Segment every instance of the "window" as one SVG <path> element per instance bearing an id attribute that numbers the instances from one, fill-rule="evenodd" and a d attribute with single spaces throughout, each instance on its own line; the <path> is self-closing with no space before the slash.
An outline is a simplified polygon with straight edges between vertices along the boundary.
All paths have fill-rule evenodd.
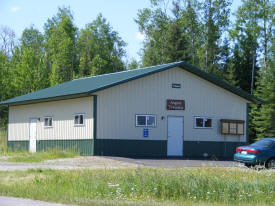
<path id="1" fill-rule="evenodd" d="M 74 125 L 77 126 L 84 126 L 84 114 L 75 114 L 74 119 Z"/>
<path id="2" fill-rule="evenodd" d="M 156 125 L 156 115 L 136 115 L 136 126 L 155 127 Z"/>
<path id="3" fill-rule="evenodd" d="M 212 128 L 212 118 L 204 117 L 195 117 L 194 126 L 196 128 Z"/>
<path id="4" fill-rule="evenodd" d="M 222 134 L 239 135 L 243 135 L 244 133 L 244 122 L 246 121 L 240 120 L 231 120 L 221 119 L 221 132 Z"/>
<path id="5" fill-rule="evenodd" d="M 53 118 L 49 116 L 50 117 L 44 117 L 44 127 L 52 127 L 53 125 Z"/>

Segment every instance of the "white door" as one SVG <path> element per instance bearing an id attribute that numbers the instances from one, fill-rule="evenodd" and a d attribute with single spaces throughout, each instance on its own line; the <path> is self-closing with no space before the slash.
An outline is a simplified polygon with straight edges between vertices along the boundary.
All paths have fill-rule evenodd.
<path id="1" fill-rule="evenodd" d="M 184 122 L 183 117 L 168 117 L 168 134 L 167 151 L 167 155 L 170 156 L 182 156 L 183 154 L 183 130 Z"/>
<path id="2" fill-rule="evenodd" d="M 29 133 L 30 131 L 29 144 L 29 152 L 33 153 L 36 152 L 36 135 L 37 119 L 30 119 L 30 127 L 29 125 L 30 130 Z"/>

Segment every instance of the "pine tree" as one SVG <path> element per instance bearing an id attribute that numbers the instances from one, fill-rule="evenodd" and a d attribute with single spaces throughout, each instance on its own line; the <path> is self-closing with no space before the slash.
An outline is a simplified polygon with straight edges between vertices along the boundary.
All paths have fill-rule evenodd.
<path id="1" fill-rule="evenodd" d="M 254 106 L 253 110 L 251 111 L 254 113 L 253 120 L 253 124 L 255 125 L 256 135 L 257 138 L 270 137 L 274 137 L 275 135 L 275 126 L 274 128 L 275 122 L 275 39 L 273 36 L 273 41 L 271 49 L 272 54 L 271 55 L 269 59 L 267 59 L 267 68 L 262 70 L 261 73 L 260 78 L 257 89 L 255 93 L 257 96 L 265 101 L 265 104 L 264 104 L 260 106 Z"/>

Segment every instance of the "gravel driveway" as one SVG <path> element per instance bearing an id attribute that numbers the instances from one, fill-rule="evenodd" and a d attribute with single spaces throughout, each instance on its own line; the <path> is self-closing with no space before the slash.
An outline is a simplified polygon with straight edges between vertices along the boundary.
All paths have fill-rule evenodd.
<path id="1" fill-rule="evenodd" d="M 38 168 L 45 169 L 55 169 L 59 170 L 74 169 L 111 169 L 126 168 L 149 167 L 176 168 L 191 167 L 229 167 L 240 166 L 240 164 L 232 161 L 214 161 L 210 160 L 186 159 L 138 159 L 118 157 L 106 157 L 90 156 L 88 157 L 71 158 L 52 160 L 48 160 L 41 163 L 19 163 L 3 161 L 4 160 L 0 161 L 0 171 L 10 171 L 19 170 L 38 169 Z"/>
<path id="2" fill-rule="evenodd" d="M 113 157 L 109 157 L 107 158 L 125 162 L 132 163 L 147 167 L 151 167 L 170 168 L 174 168 L 195 167 L 231 167 L 242 166 L 242 164 L 229 160 L 217 160 L 197 159 L 190 159 L 176 158 L 156 159 L 135 159 L 131 158 Z"/>
<path id="3" fill-rule="evenodd" d="M 103 157 L 89 156 L 90 157 L 69 158 L 52 160 L 48 160 L 40 163 L 23 163 L 11 162 L 1 161 L 0 164 L 0 171 L 26 170 L 31 169 L 39 169 L 37 168 L 46 169 L 54 169 L 58 170 L 75 169 L 108 169 L 129 168 L 135 168 L 141 166 L 143 166 L 136 163 L 134 163 L 107 158 Z"/>

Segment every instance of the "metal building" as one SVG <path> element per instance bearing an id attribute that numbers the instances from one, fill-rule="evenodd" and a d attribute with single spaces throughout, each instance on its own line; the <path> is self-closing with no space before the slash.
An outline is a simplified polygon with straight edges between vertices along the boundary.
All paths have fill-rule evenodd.
<path id="1" fill-rule="evenodd" d="M 203 71 L 184 62 L 176 62 L 163 65 L 78 79 L 1 102 L 0 105 L 9 105 L 8 130 L 8 147 L 14 149 L 25 149 L 31 152 L 42 151 L 53 147 L 75 149 L 83 155 L 104 155 L 108 156 L 157 157 L 173 156 L 196 157 L 214 156 L 219 157 L 232 157 L 235 147 L 247 143 L 248 129 L 248 103 L 261 104 L 261 100 Z"/>

